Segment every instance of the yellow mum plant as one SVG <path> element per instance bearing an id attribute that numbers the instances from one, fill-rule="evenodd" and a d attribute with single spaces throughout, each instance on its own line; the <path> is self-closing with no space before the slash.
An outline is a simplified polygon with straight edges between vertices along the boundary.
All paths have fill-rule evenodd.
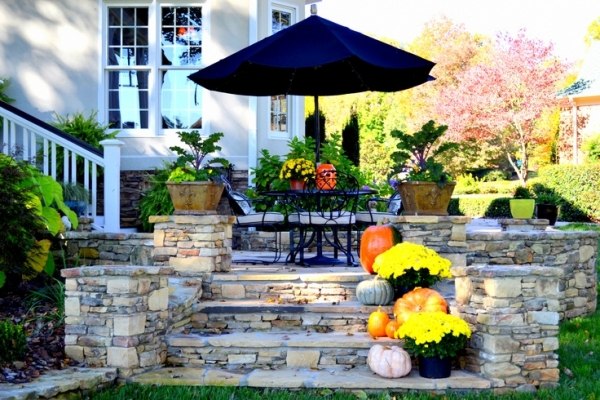
<path id="1" fill-rule="evenodd" d="M 294 159 L 289 159 L 285 161 L 280 171 L 279 175 L 279 179 L 286 180 L 302 180 L 307 181 L 315 176 L 315 165 L 312 161 L 302 158 L 296 158 Z"/>
<path id="2" fill-rule="evenodd" d="M 471 336 L 471 331 L 469 325 L 459 317 L 439 311 L 434 312 L 417 312 L 410 315 L 406 322 L 404 322 L 396 332 L 396 337 L 400 339 L 404 339 L 404 349 L 415 356 L 428 357 L 438 357 L 443 358 L 456 356 L 466 345 L 468 340 Z"/>
<path id="3" fill-rule="evenodd" d="M 447 259 L 442 257 L 435 251 L 423 245 L 407 242 L 402 242 L 390 248 L 376 257 L 373 264 L 373 270 L 381 277 L 387 280 L 395 287 L 404 287 L 408 288 L 421 287 L 429 287 L 441 280 L 452 277 L 450 270 L 451 262 Z"/>

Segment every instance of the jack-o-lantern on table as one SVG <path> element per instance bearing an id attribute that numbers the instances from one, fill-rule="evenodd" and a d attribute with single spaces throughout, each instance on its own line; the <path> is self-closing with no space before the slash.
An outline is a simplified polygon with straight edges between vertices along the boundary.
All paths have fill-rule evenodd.
<path id="1" fill-rule="evenodd" d="M 322 190 L 331 190 L 335 189 L 337 182 L 337 173 L 335 168 L 333 164 L 323 163 L 318 166 L 316 170 L 316 185 L 317 189 Z"/>

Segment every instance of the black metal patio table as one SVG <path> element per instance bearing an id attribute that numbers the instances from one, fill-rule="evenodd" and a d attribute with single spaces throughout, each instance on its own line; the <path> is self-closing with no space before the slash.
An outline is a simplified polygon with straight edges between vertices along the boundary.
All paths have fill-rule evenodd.
<path id="1" fill-rule="evenodd" d="M 338 234 L 340 229 L 345 229 L 348 236 L 356 222 L 355 217 L 359 196 L 371 196 L 378 193 L 371 189 L 347 189 L 317 190 L 313 188 L 304 190 L 287 190 L 262 192 L 261 195 L 285 198 L 284 202 L 291 208 L 287 216 L 290 227 L 290 249 L 286 261 L 293 262 L 303 265 L 330 265 L 341 264 L 345 263 L 337 258 L 339 250 L 346 255 L 346 265 L 354 265 L 354 260 L 350 246 L 350 236 L 347 237 L 347 245 L 343 246 Z M 316 250 L 315 256 L 305 259 L 303 251 L 314 243 Z M 333 248 L 334 256 L 330 257 L 323 253 L 323 247 L 327 244 Z M 299 229 L 300 233 L 299 242 L 295 245 L 294 234 L 295 227 Z M 310 237 L 306 238 L 307 231 L 311 231 Z M 331 230 L 331 236 L 327 235 L 327 230 Z"/>

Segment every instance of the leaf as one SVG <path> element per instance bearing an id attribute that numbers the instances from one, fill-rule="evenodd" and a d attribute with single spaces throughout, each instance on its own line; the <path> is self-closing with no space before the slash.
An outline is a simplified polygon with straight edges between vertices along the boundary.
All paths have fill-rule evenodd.
<path id="1" fill-rule="evenodd" d="M 33 250 L 29 252 L 28 257 L 28 263 L 29 267 L 33 269 L 37 274 L 26 275 L 22 277 L 27 280 L 32 278 L 43 271 L 47 263 L 48 256 L 51 245 L 50 240 L 44 239 L 37 242 L 37 246 Z"/>
<path id="2" fill-rule="evenodd" d="M 4 285 L 6 281 L 6 275 L 4 271 L 0 271 L 0 287 L 1 289 Z"/>
<path id="3" fill-rule="evenodd" d="M 42 216 L 45 218 L 48 230 L 53 235 L 57 235 L 60 231 L 64 229 L 64 225 L 61 219 L 59 212 L 55 209 L 51 207 L 43 207 L 42 212 Z"/>

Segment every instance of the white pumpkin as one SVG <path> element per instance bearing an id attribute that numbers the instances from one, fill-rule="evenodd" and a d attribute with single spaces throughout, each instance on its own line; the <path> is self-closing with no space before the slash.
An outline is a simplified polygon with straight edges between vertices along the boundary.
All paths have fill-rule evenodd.
<path id="1" fill-rule="evenodd" d="M 367 364 L 374 373 L 386 378 L 399 378 L 408 375 L 412 369 L 412 365 L 410 355 L 403 349 L 397 346 L 384 346 L 376 343 L 369 351 L 367 359 Z"/>

